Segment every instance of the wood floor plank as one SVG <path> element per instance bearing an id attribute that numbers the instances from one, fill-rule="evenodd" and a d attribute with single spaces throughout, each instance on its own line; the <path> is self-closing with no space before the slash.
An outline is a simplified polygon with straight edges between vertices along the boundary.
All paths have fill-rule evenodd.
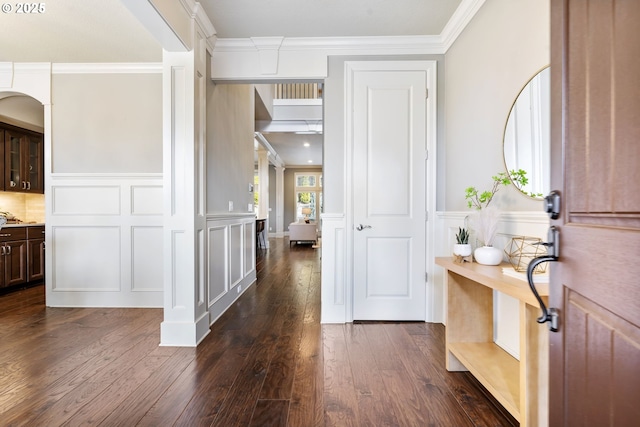
<path id="1" fill-rule="evenodd" d="M 258 400 L 254 412 L 252 419 L 249 425 L 251 427 L 279 427 L 286 426 L 289 407 L 289 400 Z"/>
<path id="2" fill-rule="evenodd" d="M 215 424 L 220 426 L 235 425 L 248 425 L 250 421 L 266 375 L 267 368 L 273 356 L 273 352 L 277 342 L 277 334 L 273 332 L 281 329 L 283 321 L 281 316 L 286 310 L 286 306 L 281 306 L 267 325 L 265 325 L 261 335 L 251 349 L 215 420 Z"/>
<path id="3" fill-rule="evenodd" d="M 400 425 L 393 406 L 387 404 L 392 399 L 387 390 L 376 364 L 365 330 L 365 325 L 345 325 L 346 340 L 354 383 L 357 394 L 361 426 L 369 426 L 373 427 L 384 426 L 392 427 Z"/>
<path id="4" fill-rule="evenodd" d="M 117 409 L 104 418 L 102 424 L 106 426 L 127 426 L 136 425 L 153 406 L 162 395 L 182 373 L 193 360 L 193 349 L 189 348 L 184 348 L 174 357 L 169 358 L 155 370 L 151 376 L 150 376 L 128 395 L 130 398 L 124 399 Z"/>
<path id="5" fill-rule="evenodd" d="M 158 319 L 155 315 L 150 318 L 145 315 L 128 328 L 114 330 L 86 347 L 81 346 L 75 349 L 75 353 L 59 352 L 46 347 L 46 342 L 38 344 L 39 351 L 48 356 L 43 359 L 32 360 L 28 358 L 20 359 L 24 365 L 23 371 L 29 374 L 20 376 L 18 380 L 5 377 L 3 382 L 10 390 L 0 394 L 0 409 L 8 418 L 10 413 L 18 413 L 28 410 L 33 413 L 33 407 L 43 410 L 62 396 L 78 387 L 88 379 L 97 377 L 102 372 L 118 371 L 120 362 L 122 356 L 132 351 L 140 357 L 144 356 L 145 352 L 157 347 L 157 338 L 149 336 L 150 330 L 144 328 L 153 328 L 157 323 Z M 44 387 L 48 392 L 43 394 L 37 391 Z M 29 399 L 28 396 L 38 396 L 38 399 Z M 54 364 L 50 363 L 52 359 L 58 361 Z M 140 344 L 146 341 L 146 346 Z"/>
<path id="6" fill-rule="evenodd" d="M 44 413 L 49 411 L 63 398 L 61 405 L 66 407 L 68 400 L 74 401 L 77 406 L 71 414 L 76 411 L 84 404 L 99 396 L 120 375 L 122 371 L 130 368 L 141 358 L 145 357 L 157 344 L 155 337 L 150 337 L 144 332 L 133 338 L 129 345 L 121 346 L 113 346 L 114 351 L 106 354 L 100 355 L 57 378 L 33 378 L 22 395 L 16 395 L 19 403 L 3 413 L 3 418 L 8 421 L 23 419 L 26 413 L 29 420 L 36 419 Z M 29 399 L 18 399 L 24 395 L 38 397 Z M 46 394 L 36 392 L 44 386 L 46 389 Z"/>
<path id="7" fill-rule="evenodd" d="M 298 351 L 289 413 L 288 426 L 294 427 L 301 426 L 324 426 L 324 362 L 322 344 L 322 327 L 319 322 L 319 303 L 320 299 L 318 281 L 309 291 L 304 317 L 303 329 Z"/>
<path id="8" fill-rule="evenodd" d="M 360 420 L 357 397 L 351 370 L 351 365 L 346 345 L 343 325 L 324 325 L 323 331 L 324 375 L 324 389 L 325 421 L 327 426 L 360 426 Z"/>
<path id="9" fill-rule="evenodd" d="M 25 426 L 98 425 L 107 426 L 275 426 L 302 427 L 349 426 L 512 426 L 514 419 L 504 415 L 493 400 L 485 396 L 482 388 L 468 373 L 448 373 L 444 367 L 444 326 L 422 323 L 321 325 L 320 252 L 309 245 L 289 245 L 286 239 L 271 239 L 269 249 L 259 251 L 257 266 L 258 280 L 212 325 L 210 333 L 197 348 L 160 347 L 159 325 L 163 317 L 162 309 L 45 308 L 43 289 L 27 289 L 0 297 L 0 426 Z"/>

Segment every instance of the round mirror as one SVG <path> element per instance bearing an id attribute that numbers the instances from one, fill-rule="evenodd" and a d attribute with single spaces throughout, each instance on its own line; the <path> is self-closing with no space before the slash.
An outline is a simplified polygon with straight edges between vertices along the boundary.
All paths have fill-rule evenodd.
<path id="1" fill-rule="evenodd" d="M 504 136 L 504 158 L 507 171 L 511 174 L 515 171 L 518 176 L 514 176 L 513 182 L 518 189 L 527 196 L 541 200 L 550 190 L 550 79 L 549 66 L 534 76 L 523 88 L 514 103 L 507 120 Z"/>

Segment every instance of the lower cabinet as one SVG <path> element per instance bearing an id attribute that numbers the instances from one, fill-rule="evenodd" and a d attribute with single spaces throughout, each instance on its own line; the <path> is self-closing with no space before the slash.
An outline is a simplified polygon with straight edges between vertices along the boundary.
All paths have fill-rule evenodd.
<path id="1" fill-rule="evenodd" d="M 34 282 L 44 280 L 45 274 L 45 258 L 44 253 L 45 249 L 44 230 L 44 226 L 33 226 L 27 228 L 27 282 Z"/>
<path id="2" fill-rule="evenodd" d="M 44 279 L 44 226 L 27 226 L 23 227 L 7 227 L 0 229 L 0 288 L 12 287 L 40 281 Z"/>

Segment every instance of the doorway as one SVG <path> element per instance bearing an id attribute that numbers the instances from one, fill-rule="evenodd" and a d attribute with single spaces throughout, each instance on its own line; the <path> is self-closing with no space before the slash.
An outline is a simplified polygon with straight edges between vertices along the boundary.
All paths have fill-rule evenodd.
<path id="1" fill-rule="evenodd" d="M 0 215 L 6 224 L 12 227 L 2 232 L 2 257 L 0 261 L 0 292 L 8 292 L 30 286 L 42 286 L 45 275 L 44 240 L 45 206 L 44 197 L 44 106 L 40 101 L 26 94 L 20 93 L 0 93 L 0 164 L 2 164 L 2 176 L 0 176 Z"/>

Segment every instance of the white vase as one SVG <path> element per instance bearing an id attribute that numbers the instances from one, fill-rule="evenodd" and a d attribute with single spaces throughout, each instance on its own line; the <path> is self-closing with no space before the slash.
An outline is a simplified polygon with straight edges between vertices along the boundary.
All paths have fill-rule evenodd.
<path id="1" fill-rule="evenodd" d="M 474 257 L 477 263 L 485 265 L 499 265 L 503 259 L 502 250 L 489 246 L 483 246 L 475 249 L 474 253 Z"/>
<path id="2" fill-rule="evenodd" d="M 465 257 L 471 255 L 472 251 L 472 248 L 470 244 L 454 244 L 453 251 L 454 255 L 462 256 Z"/>

